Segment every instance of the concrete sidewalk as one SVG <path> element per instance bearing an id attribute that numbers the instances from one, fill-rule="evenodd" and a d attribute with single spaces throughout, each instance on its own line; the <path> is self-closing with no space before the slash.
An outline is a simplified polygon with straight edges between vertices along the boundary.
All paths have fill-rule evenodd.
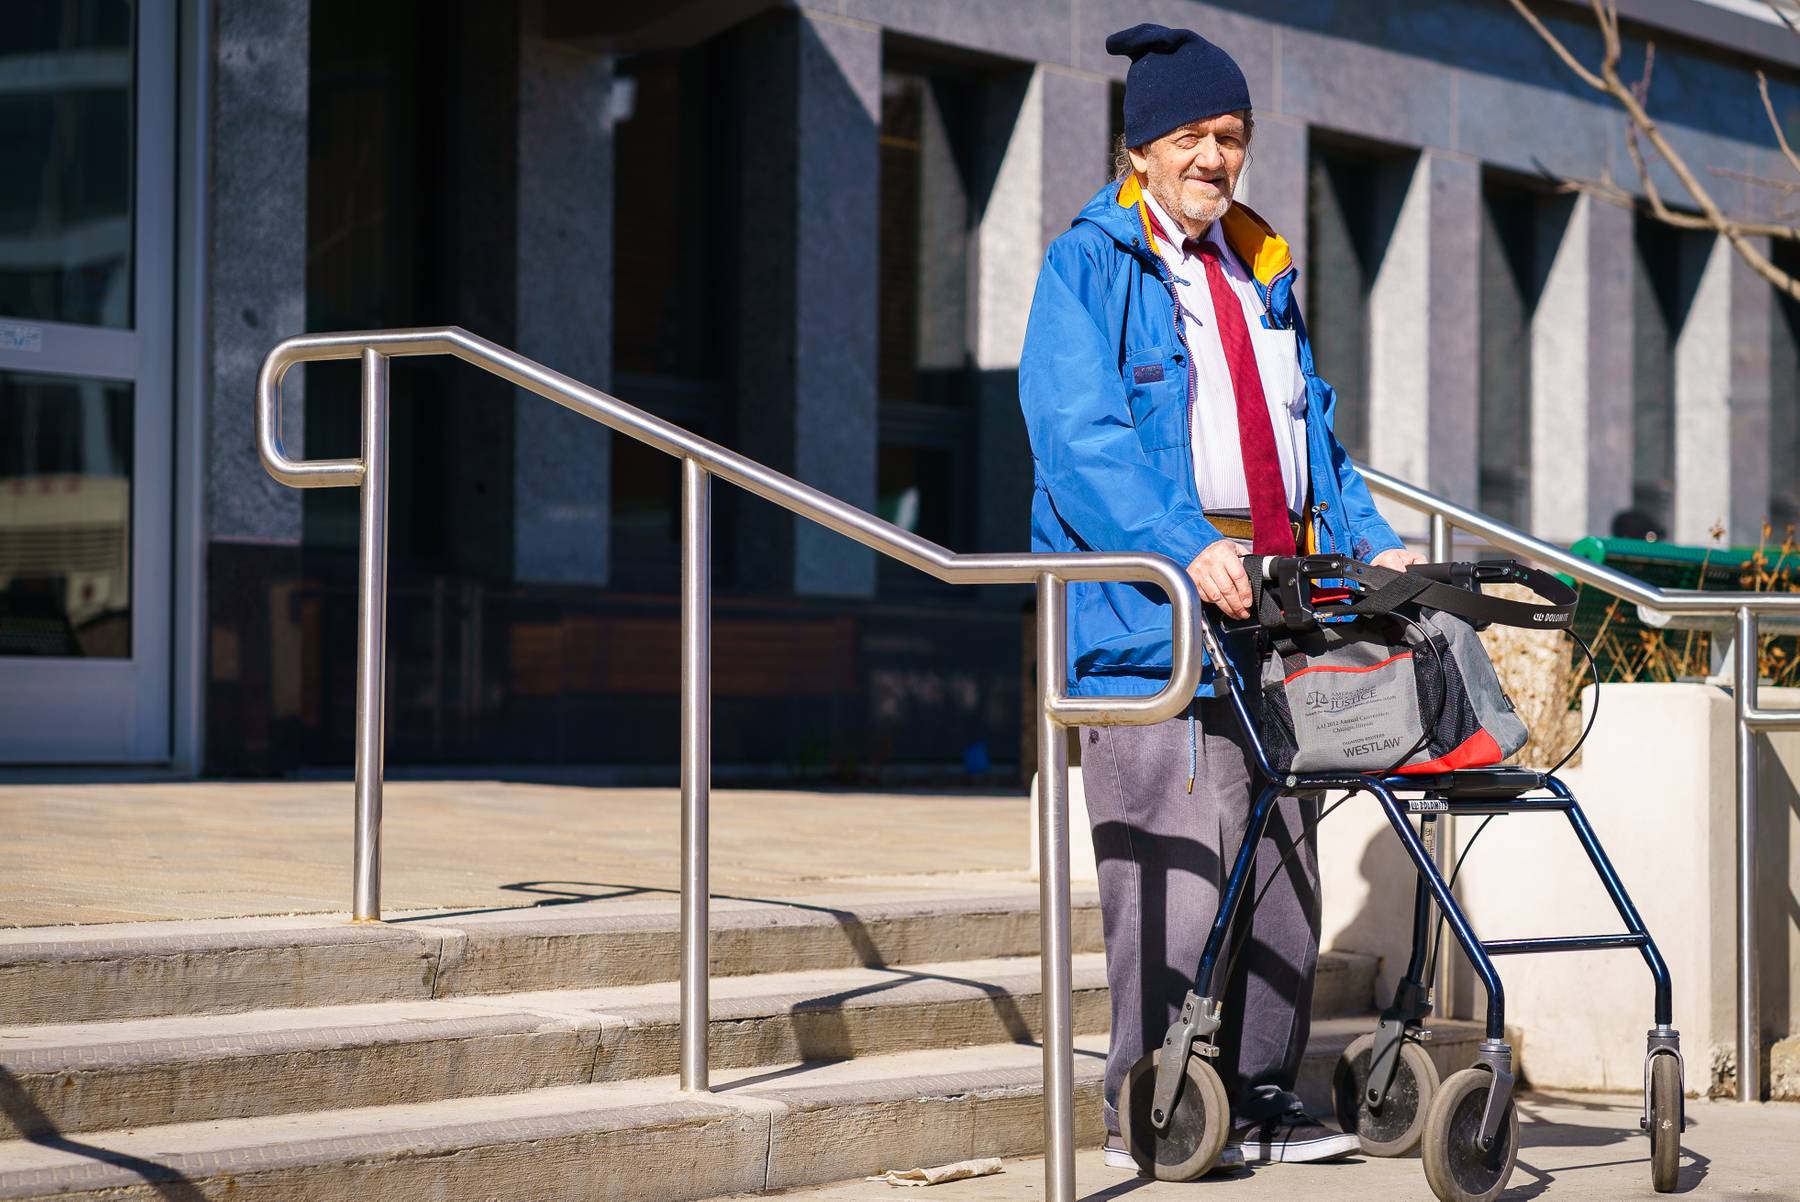
<path id="1" fill-rule="evenodd" d="M 1663 1197 L 1650 1188 L 1649 1142 L 1637 1128 L 1642 1099 L 1619 1095 L 1533 1093 L 1521 1098 L 1522 1150 L 1506 1199 L 1544 1198 L 1548 1202 L 1612 1202 Z M 1203 1197 L 1220 1201 L 1330 1199 L 1334 1202 L 1399 1202 L 1432 1197 L 1417 1156 L 1398 1160 L 1359 1158 L 1318 1166 L 1269 1166 L 1187 1184 L 1157 1183 L 1105 1166 L 1097 1149 L 1078 1154 L 1078 1196 L 1088 1202 L 1128 1197 L 1137 1202 Z M 1690 1100 L 1678 1195 L 1697 1198 L 1800 1200 L 1800 1107 L 1779 1105 L 1751 1106 Z M 808 1202 L 856 1202 L 917 1197 L 924 1202 L 1016 1202 L 1043 1197 L 1043 1164 L 1038 1158 L 1007 1161 L 1000 1175 L 938 1185 L 922 1191 L 903 1190 L 879 1181 L 857 1181 L 783 1192 L 780 1196 Z M 738 1202 L 771 1195 L 738 1195 Z"/>
<path id="2" fill-rule="evenodd" d="M 0 786 L 0 927 L 342 912 L 350 907 L 353 796 L 349 782 L 211 782 Z M 390 782 L 385 790 L 383 907 L 386 912 L 537 905 L 590 898 L 666 893 L 679 887 L 679 797 L 669 788 L 598 788 L 488 781 Z M 835 897 L 874 887 L 888 894 L 927 874 L 936 890 L 966 874 L 1024 882 L 1029 833 L 1024 795 L 720 789 L 712 801 L 712 885 L 719 894 L 766 897 L 818 892 L 827 880 Z"/>

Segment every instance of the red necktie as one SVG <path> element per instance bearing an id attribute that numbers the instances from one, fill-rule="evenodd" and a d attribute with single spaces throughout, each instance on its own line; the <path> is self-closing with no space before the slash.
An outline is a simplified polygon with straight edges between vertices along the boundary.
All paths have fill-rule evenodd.
<path id="1" fill-rule="evenodd" d="M 1234 390 L 1242 460 L 1249 495 L 1253 536 L 1253 550 L 1256 554 L 1290 556 L 1297 553 L 1288 512 L 1282 473 L 1267 402 L 1241 302 L 1222 269 L 1216 247 L 1211 242 L 1189 239 L 1187 248 L 1204 262 L 1217 327 Z"/>

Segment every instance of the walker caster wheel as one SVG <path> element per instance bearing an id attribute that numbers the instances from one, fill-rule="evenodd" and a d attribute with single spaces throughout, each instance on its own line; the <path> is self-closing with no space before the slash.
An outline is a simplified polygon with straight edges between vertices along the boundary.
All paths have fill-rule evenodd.
<path id="1" fill-rule="evenodd" d="M 1403 1042 L 1393 1079 L 1379 1110 L 1371 1109 L 1364 1095 L 1369 1076 L 1375 1040 L 1373 1032 L 1354 1040 L 1340 1058 L 1334 1076 L 1335 1113 L 1343 1130 L 1358 1135 L 1363 1153 L 1377 1157 L 1401 1157 L 1417 1149 L 1425 1127 L 1428 1108 L 1441 1083 L 1437 1068 L 1423 1048 L 1409 1040 Z"/>
<path id="2" fill-rule="evenodd" d="M 1174 1111 L 1166 1128 L 1158 1132 L 1150 1119 L 1159 1052 L 1153 1051 L 1132 1064 L 1122 1084 L 1121 1127 L 1126 1146 L 1141 1171 L 1158 1180 L 1179 1182 L 1195 1180 L 1210 1171 L 1225 1143 L 1231 1125 L 1229 1101 L 1217 1073 L 1203 1057 L 1190 1054 L 1185 1067 L 1185 1077 L 1177 1093 Z"/>
<path id="3" fill-rule="evenodd" d="M 1428 1108 L 1422 1144 L 1424 1170 L 1429 1186 L 1440 1202 L 1492 1202 L 1499 1197 L 1512 1173 L 1518 1153 L 1519 1123 L 1515 1104 L 1509 1099 L 1491 1147 L 1483 1148 L 1479 1142 L 1483 1113 L 1494 1078 L 1487 1069 L 1471 1068 L 1457 1072 L 1445 1081 Z"/>
<path id="4" fill-rule="evenodd" d="M 1677 1185 L 1683 1120 L 1683 1091 L 1682 1066 L 1678 1057 L 1670 1054 L 1653 1055 L 1650 1062 L 1648 1109 L 1653 1189 L 1660 1193 L 1673 1192 Z"/>

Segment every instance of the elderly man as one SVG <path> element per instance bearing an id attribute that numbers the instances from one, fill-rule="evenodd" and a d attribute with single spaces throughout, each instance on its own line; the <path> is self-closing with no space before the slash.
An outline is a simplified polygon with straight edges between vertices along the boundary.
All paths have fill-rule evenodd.
<path id="1" fill-rule="evenodd" d="M 1376 511 L 1366 486 L 1332 431 L 1333 390 L 1317 376 L 1293 294 L 1295 271 L 1285 241 L 1233 196 L 1253 145 L 1253 111 L 1245 78 L 1228 53 L 1191 31 L 1142 24 L 1107 38 L 1109 53 L 1129 55 L 1123 143 L 1129 159 L 1050 246 L 1038 282 L 1020 370 L 1021 398 L 1034 457 L 1033 549 L 1157 552 L 1186 564 L 1202 598 L 1232 617 L 1247 617 L 1251 596 L 1242 556 L 1332 550 L 1396 569 L 1417 561 Z M 1239 729 L 1209 676 L 1185 717 L 1157 726 L 1083 729 L 1084 781 L 1099 871 L 1113 1026 L 1104 1083 L 1109 1165 L 1131 1166 L 1119 1133 L 1118 1093 L 1128 1067 L 1155 1046 L 1177 1015 L 1217 908 L 1222 877 L 1242 840 L 1251 803 L 1251 769 Z M 1326 1160 L 1357 1150 L 1357 1139 L 1309 1118 L 1292 1091 L 1307 1041 L 1319 929 L 1317 861 L 1310 830 L 1317 798 L 1286 797 L 1270 823 L 1255 888 L 1262 900 L 1235 934 L 1239 952 L 1226 982 L 1218 1067 L 1237 1123 L 1218 1164 Z M 1073 585 L 1071 593 L 1072 693 L 1089 695 L 1150 694 L 1165 684 L 1171 664 L 1167 602 L 1139 585 Z"/>

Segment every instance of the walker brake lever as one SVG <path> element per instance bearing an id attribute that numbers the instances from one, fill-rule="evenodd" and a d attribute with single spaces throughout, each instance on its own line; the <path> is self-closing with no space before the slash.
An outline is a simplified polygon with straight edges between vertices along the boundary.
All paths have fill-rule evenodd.
<path id="1" fill-rule="evenodd" d="M 1316 624 L 1311 600 L 1311 581 L 1301 567 L 1304 561 L 1293 558 L 1285 558 L 1277 562 L 1275 583 L 1284 625 L 1291 632 L 1302 632 L 1310 629 Z"/>
<path id="2" fill-rule="evenodd" d="M 1526 569 L 1517 560 L 1479 560 L 1469 565 L 1472 577 L 1477 582 L 1488 583 L 1509 581 L 1519 583 L 1525 583 L 1527 579 Z"/>

